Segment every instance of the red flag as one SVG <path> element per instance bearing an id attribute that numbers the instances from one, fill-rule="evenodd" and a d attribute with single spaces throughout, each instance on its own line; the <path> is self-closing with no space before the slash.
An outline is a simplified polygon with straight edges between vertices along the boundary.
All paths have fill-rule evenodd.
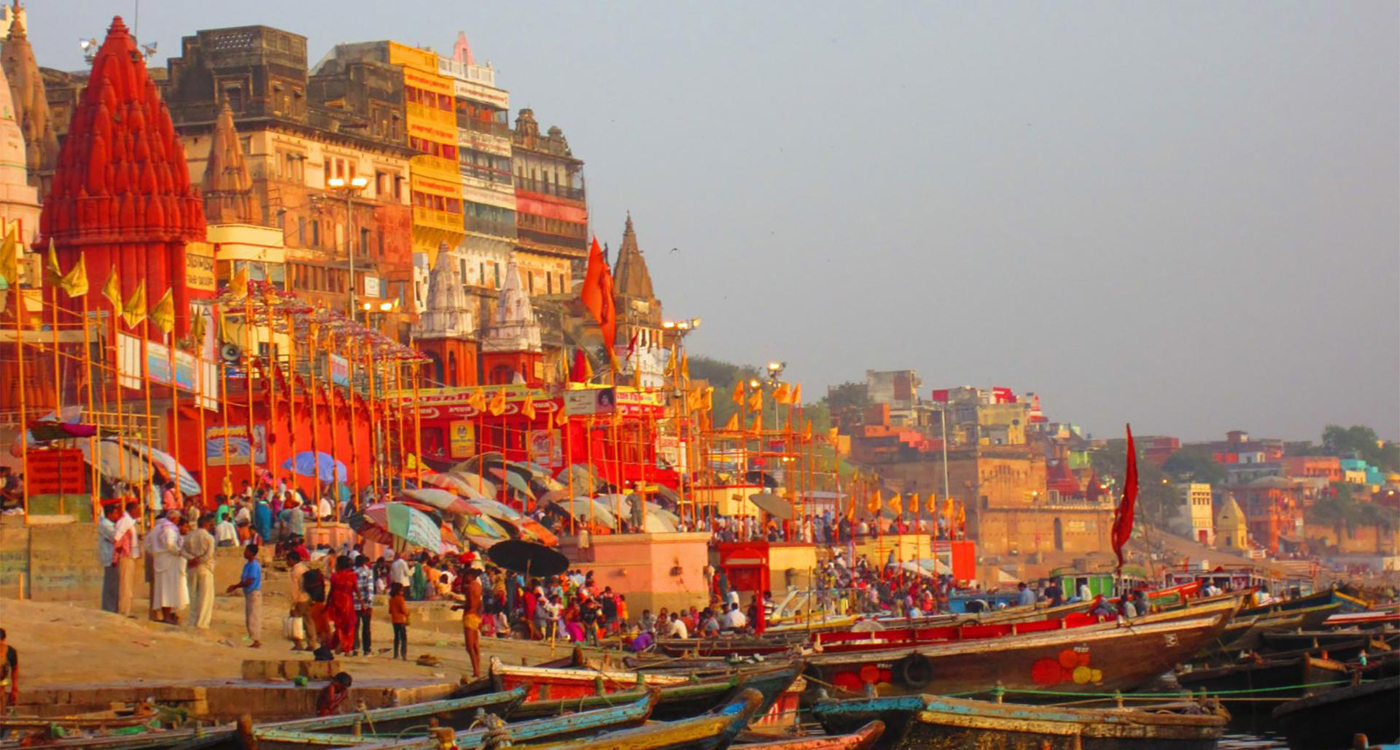
<path id="1" fill-rule="evenodd" d="M 614 350 L 616 335 L 616 326 L 615 303 L 613 297 L 613 281 L 611 272 L 603 258 L 600 246 L 595 237 L 592 242 L 581 292 L 581 301 L 599 325 L 602 333 L 604 346 L 611 360 L 616 360 Z"/>
<path id="2" fill-rule="evenodd" d="M 1138 493 L 1138 475 L 1135 448 L 1130 425 L 1127 425 L 1126 464 L 1122 497 L 1116 509 L 1112 529 L 1111 542 L 1118 561 L 1118 566 L 1121 570 L 1123 562 L 1123 548 L 1131 536 L 1134 522 L 1135 505 Z"/>
<path id="3" fill-rule="evenodd" d="M 582 348 L 575 349 L 575 353 L 569 377 L 570 382 L 579 383 L 587 383 L 592 377 L 592 370 L 588 363 L 587 358 Z"/>

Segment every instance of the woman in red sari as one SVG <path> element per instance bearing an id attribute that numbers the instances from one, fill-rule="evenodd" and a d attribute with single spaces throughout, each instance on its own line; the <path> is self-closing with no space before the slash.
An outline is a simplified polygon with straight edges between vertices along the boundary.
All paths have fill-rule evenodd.
<path id="1" fill-rule="evenodd" d="M 336 650 L 342 653 L 351 653 L 354 648 L 354 637 L 357 620 L 357 614 L 355 608 L 355 597 L 357 585 L 357 576 L 353 568 L 353 564 L 348 556 L 342 556 L 336 559 L 336 571 L 331 577 L 327 605 L 327 612 L 335 627 L 334 642 Z"/>

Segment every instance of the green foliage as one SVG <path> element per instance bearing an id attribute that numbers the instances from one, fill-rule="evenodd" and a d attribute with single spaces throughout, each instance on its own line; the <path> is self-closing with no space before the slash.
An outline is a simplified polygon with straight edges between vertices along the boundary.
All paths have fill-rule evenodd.
<path id="1" fill-rule="evenodd" d="M 1400 446 L 1393 442 L 1383 444 L 1374 429 L 1363 425 L 1344 427 L 1340 425 L 1329 425 L 1323 430 L 1322 447 L 1328 455 L 1341 456 L 1355 456 L 1384 471 L 1400 471 Z"/>
<path id="2" fill-rule="evenodd" d="M 830 417 L 835 423 L 845 425 L 860 423 L 862 411 L 870 405 L 867 384 L 848 381 L 832 387 L 822 399 L 829 411 Z"/>
<path id="3" fill-rule="evenodd" d="M 692 356 L 689 360 L 689 371 L 692 379 L 704 379 L 714 388 L 712 420 L 716 427 L 723 426 L 738 409 L 738 405 L 732 402 L 731 395 L 738 381 L 761 377 L 758 367 L 747 365 L 740 365 L 704 356 Z"/>
<path id="4" fill-rule="evenodd" d="M 1216 461 L 1208 448 L 1204 446 L 1189 446 L 1179 450 L 1170 456 L 1161 468 L 1177 482 L 1193 482 L 1220 485 L 1227 480 L 1226 470 Z"/>

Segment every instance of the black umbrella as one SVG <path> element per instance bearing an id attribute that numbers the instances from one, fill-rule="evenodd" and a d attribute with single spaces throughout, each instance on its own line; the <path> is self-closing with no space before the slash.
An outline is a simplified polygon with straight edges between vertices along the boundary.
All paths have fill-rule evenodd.
<path id="1" fill-rule="evenodd" d="M 549 576 L 561 574 L 567 571 L 569 566 L 568 558 L 556 550 L 536 543 L 515 539 L 497 542 L 489 548 L 486 553 L 489 560 L 500 567 L 528 575 Z"/>

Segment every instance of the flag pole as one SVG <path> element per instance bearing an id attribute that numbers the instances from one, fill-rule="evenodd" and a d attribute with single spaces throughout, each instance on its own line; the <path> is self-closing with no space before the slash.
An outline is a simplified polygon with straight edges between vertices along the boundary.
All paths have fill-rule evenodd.
<path id="1" fill-rule="evenodd" d="M 244 350 L 245 366 L 244 370 L 245 380 L 246 430 L 248 445 L 249 482 L 256 497 L 257 491 L 253 398 L 253 359 L 252 332 L 253 322 L 250 290 L 244 289 Z"/>
<path id="2" fill-rule="evenodd" d="M 350 435 L 351 463 L 354 469 L 347 473 L 347 480 L 350 484 L 351 498 L 358 504 L 358 497 L 357 486 L 359 481 L 358 464 L 358 428 L 355 416 L 355 372 L 354 359 L 357 349 L 357 343 L 347 338 L 348 406 L 348 419 Z"/>
<path id="3" fill-rule="evenodd" d="M 14 316 L 15 324 L 14 328 L 16 345 L 19 393 L 18 394 L 20 421 L 21 468 L 25 476 L 25 481 L 20 483 L 25 524 L 29 523 L 29 491 L 27 454 L 28 450 L 27 387 L 23 346 L 23 332 L 21 324 L 21 316 L 25 313 L 22 290 L 17 281 L 12 288 L 15 296 Z"/>
<path id="4" fill-rule="evenodd" d="M 422 441 L 421 408 L 421 387 L 422 365 L 421 360 L 414 359 L 412 374 L 413 397 L 414 405 L 413 410 L 415 462 L 415 482 L 421 489 L 422 485 L 422 470 L 423 464 Z"/>
<path id="5" fill-rule="evenodd" d="M 145 435 L 146 450 L 147 478 L 142 497 L 143 515 L 149 524 L 154 521 L 150 517 L 151 511 L 147 491 L 152 489 L 155 476 L 153 465 L 153 441 L 152 437 L 153 429 L 153 420 L 148 350 L 149 330 L 149 311 L 143 311 L 141 343 L 141 370 L 143 377 L 146 426 Z"/>
<path id="6" fill-rule="evenodd" d="M 98 521 L 100 512 L 99 507 L 101 503 L 101 484 L 98 469 L 99 458 L 97 437 L 100 430 L 100 423 L 95 412 L 95 400 L 93 376 L 93 365 L 91 359 L 91 339 L 89 327 L 89 305 L 86 291 L 82 296 L 82 329 L 83 333 L 85 377 L 88 386 L 87 403 L 87 411 L 96 428 L 89 439 L 92 460 L 90 468 L 92 513 L 94 522 Z M 80 256 L 79 263 L 83 262 Z"/>
<path id="7" fill-rule="evenodd" d="M 165 335 L 167 342 L 167 353 L 170 372 L 171 412 L 171 454 L 175 463 L 172 480 L 175 485 L 177 495 L 182 495 L 179 482 L 180 472 L 183 467 L 180 456 L 179 423 L 179 391 L 175 349 L 176 343 L 173 330 Z"/>
<path id="8" fill-rule="evenodd" d="M 297 342 L 296 321 L 292 310 L 287 310 L 285 317 L 288 334 L 288 368 L 286 376 L 287 422 L 289 456 L 295 469 L 296 443 L 296 423 L 295 384 L 298 376 L 297 357 Z M 269 415 L 269 431 L 275 430 L 277 424 L 275 412 Z"/>
<path id="9" fill-rule="evenodd" d="M 207 401 L 206 391 L 208 386 L 205 382 L 205 372 L 203 366 L 204 343 L 202 339 L 210 335 L 206 328 L 205 336 L 195 343 L 196 375 L 196 384 L 195 403 L 198 422 L 198 454 L 200 462 L 200 479 L 202 506 L 206 510 L 212 505 L 209 488 L 207 445 L 207 430 L 205 408 Z M 199 319 L 205 320 L 202 312 Z"/>
<path id="10" fill-rule="evenodd" d="M 269 354 L 268 383 L 266 390 L 268 415 L 265 422 L 266 426 L 265 430 L 269 437 L 266 448 L 269 467 L 274 478 L 273 486 L 275 487 L 276 469 L 280 467 L 277 449 L 278 442 L 273 438 L 277 422 L 276 400 L 277 396 L 276 382 L 280 368 L 280 357 L 277 351 L 275 337 L 275 324 L 273 314 L 267 302 L 268 289 L 264 288 L 262 298 L 263 306 L 266 313 L 268 332 L 268 350 Z M 295 337 L 288 333 L 289 346 L 294 346 Z"/>

